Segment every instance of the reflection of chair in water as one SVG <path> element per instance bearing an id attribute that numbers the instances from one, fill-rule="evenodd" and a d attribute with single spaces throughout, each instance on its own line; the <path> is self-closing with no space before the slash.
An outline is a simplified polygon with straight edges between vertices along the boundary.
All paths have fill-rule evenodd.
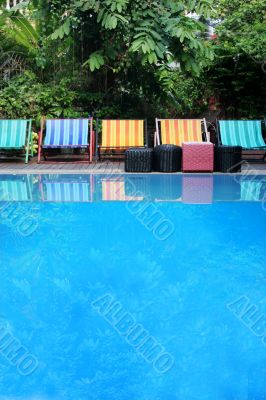
<path id="1" fill-rule="evenodd" d="M 181 201 L 181 175 L 152 175 L 147 174 L 142 176 L 132 175 L 125 175 L 125 188 L 127 196 L 135 196 L 142 197 L 146 200 L 157 201 Z"/>
<path id="2" fill-rule="evenodd" d="M 263 197 L 262 191 L 263 183 L 262 181 L 250 180 L 245 180 L 241 181 L 241 200 L 244 201 L 261 201 Z"/>
<path id="3" fill-rule="evenodd" d="M 32 176 L 31 175 L 27 176 L 16 176 L 0 177 L 0 201 L 8 202 L 19 201 L 32 201 Z"/>
<path id="4" fill-rule="evenodd" d="M 73 177 L 69 178 L 68 176 L 60 176 L 60 178 L 41 178 L 40 187 L 41 192 L 43 201 L 52 202 L 91 202 L 93 193 L 93 184 L 92 180 L 93 178 L 90 174 L 90 176 L 80 179 L 78 176 L 76 181 L 73 181 Z"/>
<path id="5" fill-rule="evenodd" d="M 182 187 L 182 176 L 180 175 L 166 175 L 162 176 L 157 176 L 157 179 L 151 188 L 151 197 L 156 201 L 167 201 L 176 202 L 181 201 Z"/>
<path id="6" fill-rule="evenodd" d="M 125 182 L 127 178 L 120 177 L 118 178 L 112 178 L 110 179 L 106 178 L 102 178 L 101 182 L 102 190 L 102 200 L 105 201 L 142 201 L 143 199 L 143 195 L 137 191 L 134 191 L 134 187 L 132 186 L 131 194 L 129 195 L 126 194 L 125 186 Z"/>
<path id="7" fill-rule="evenodd" d="M 182 202 L 189 204 L 211 204 L 213 201 L 213 176 L 212 175 L 208 176 L 183 176 L 182 193 Z"/>
<path id="8" fill-rule="evenodd" d="M 131 175 L 127 174 L 124 178 L 125 186 L 125 193 L 127 197 L 139 197 L 147 199 L 151 198 L 150 197 L 151 183 L 151 179 L 149 179 L 153 176 L 148 174 L 140 175 Z"/>

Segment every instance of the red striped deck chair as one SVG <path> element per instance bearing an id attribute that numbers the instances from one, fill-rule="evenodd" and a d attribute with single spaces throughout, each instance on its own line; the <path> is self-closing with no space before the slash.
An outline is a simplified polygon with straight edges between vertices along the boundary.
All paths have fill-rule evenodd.
<path id="1" fill-rule="evenodd" d="M 100 160 L 101 156 L 104 151 L 104 155 L 109 155 L 114 153 L 118 155 L 123 155 L 125 150 L 131 147 L 144 147 L 147 143 L 147 137 L 146 120 L 102 120 L 102 124 L 101 135 L 97 134 L 98 146 L 98 155 Z M 119 150 L 119 152 L 115 151 Z"/>
<path id="2" fill-rule="evenodd" d="M 38 163 L 41 162 L 42 155 L 46 162 L 49 150 L 72 149 L 83 149 L 87 150 L 86 155 L 87 153 L 88 159 L 81 162 L 92 162 L 95 143 L 93 127 L 93 118 L 82 119 L 42 119 L 41 124 L 41 130 L 39 134 Z"/>
<path id="3" fill-rule="evenodd" d="M 156 119 L 155 146 L 162 144 L 169 144 L 181 146 L 183 142 L 202 142 L 204 137 L 207 141 L 211 141 L 207 129 L 207 124 L 205 119 Z"/>

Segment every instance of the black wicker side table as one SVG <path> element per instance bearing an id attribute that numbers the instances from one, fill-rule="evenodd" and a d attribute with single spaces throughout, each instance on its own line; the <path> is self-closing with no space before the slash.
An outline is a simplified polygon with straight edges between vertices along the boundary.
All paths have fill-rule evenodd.
<path id="1" fill-rule="evenodd" d="M 131 148 L 125 151 L 125 171 L 128 172 L 150 172 L 152 171 L 153 159 L 153 149 L 149 148 Z"/>
<path id="2" fill-rule="evenodd" d="M 230 173 L 241 172 L 242 149 L 242 147 L 238 146 L 226 146 L 218 145 L 220 146 L 215 146 L 215 171 L 218 172 L 226 172 Z"/>
<path id="3" fill-rule="evenodd" d="M 176 172 L 181 171 L 182 161 L 182 148 L 178 146 L 174 145 L 158 145 L 154 150 L 154 170 L 158 172 Z"/>

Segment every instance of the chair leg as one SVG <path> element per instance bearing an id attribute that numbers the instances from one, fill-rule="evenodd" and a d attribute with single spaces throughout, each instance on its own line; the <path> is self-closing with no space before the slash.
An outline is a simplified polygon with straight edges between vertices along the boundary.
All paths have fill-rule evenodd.
<path id="1" fill-rule="evenodd" d="M 27 144 L 26 151 L 25 160 L 25 164 L 28 164 L 29 156 L 29 147 Z"/>
<path id="2" fill-rule="evenodd" d="M 42 149 L 42 154 L 45 162 L 46 160 L 47 162 L 47 158 L 45 152 L 45 151 L 46 150 Z"/>
<path id="3" fill-rule="evenodd" d="M 38 151 L 38 158 L 37 163 L 40 163 L 41 161 L 41 157 L 42 149 L 40 145 L 39 144 Z"/>

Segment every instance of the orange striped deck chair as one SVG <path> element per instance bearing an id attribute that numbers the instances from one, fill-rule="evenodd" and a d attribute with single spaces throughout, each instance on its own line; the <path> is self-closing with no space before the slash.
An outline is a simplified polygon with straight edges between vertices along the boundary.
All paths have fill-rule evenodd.
<path id="1" fill-rule="evenodd" d="M 143 197 L 139 196 L 130 196 L 126 195 L 125 186 L 125 181 L 122 179 L 107 179 L 102 181 L 102 201 L 139 201 L 143 200 Z"/>
<path id="2" fill-rule="evenodd" d="M 144 147 L 147 142 L 145 131 L 146 131 L 146 124 L 145 120 L 102 120 L 101 139 L 98 143 L 98 147 L 99 159 L 101 155 L 101 150 L 117 150 L 125 150 L 130 147 Z M 106 151 L 105 154 L 111 154 Z M 123 152 L 118 154 L 123 154 Z M 99 138 L 99 135 L 96 136 Z"/>
<path id="3" fill-rule="evenodd" d="M 203 132 L 208 142 L 209 140 L 209 135 L 207 129 L 207 124 L 205 119 L 156 119 L 155 146 L 162 144 L 169 144 L 181 146 L 183 142 L 203 142 L 202 134 Z M 202 131 L 202 125 L 204 129 Z"/>

